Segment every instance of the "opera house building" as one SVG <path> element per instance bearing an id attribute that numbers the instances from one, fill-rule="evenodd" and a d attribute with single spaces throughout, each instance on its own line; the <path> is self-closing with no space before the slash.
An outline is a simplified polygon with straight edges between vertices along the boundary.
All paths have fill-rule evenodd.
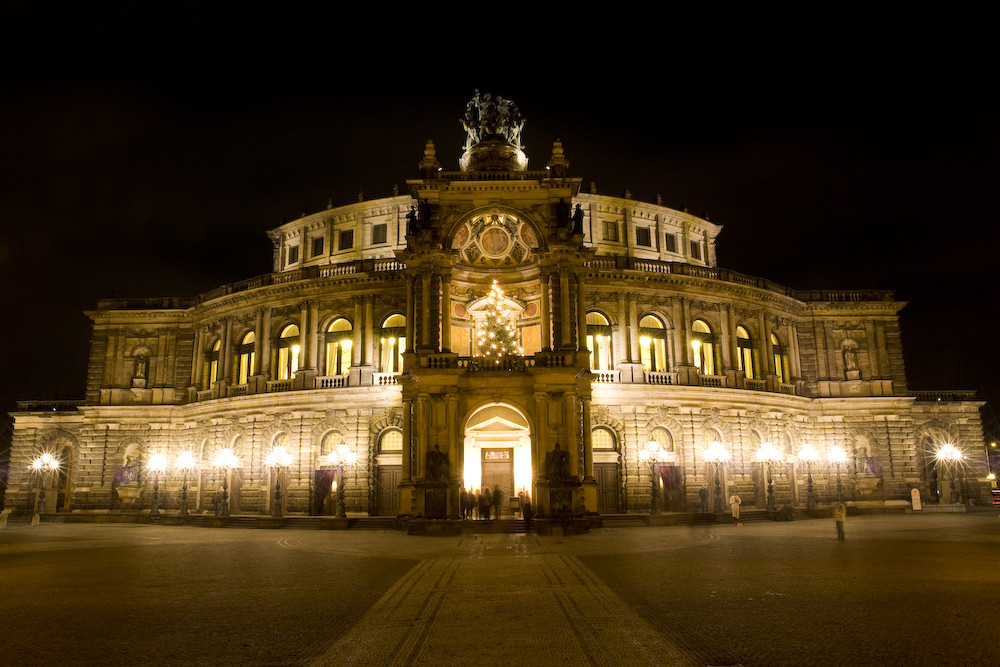
<path id="1" fill-rule="evenodd" d="M 907 385 L 899 322 L 902 304 L 888 291 L 800 290 L 719 267 L 715 249 L 721 225 L 657 203 L 599 194 L 570 171 L 569 148 L 555 140 L 543 167 L 531 169 L 521 143 L 523 117 L 511 100 L 477 93 L 463 114 L 465 153 L 444 159 L 429 141 L 405 192 L 311 213 L 272 230 L 272 271 L 194 296 L 100 300 L 89 313 L 92 332 L 85 397 L 72 403 L 21 402 L 15 416 L 7 508 L 49 521 L 84 515 L 396 517 L 396 522 L 460 519 L 464 491 L 501 490 L 501 517 L 519 516 L 529 499 L 538 518 L 568 513 L 596 524 L 614 517 L 728 512 L 729 495 L 739 494 L 745 510 L 804 511 L 829 507 L 839 497 L 856 508 L 907 507 L 918 494 L 923 506 L 989 502 L 978 401 L 968 392 L 912 392 Z"/>

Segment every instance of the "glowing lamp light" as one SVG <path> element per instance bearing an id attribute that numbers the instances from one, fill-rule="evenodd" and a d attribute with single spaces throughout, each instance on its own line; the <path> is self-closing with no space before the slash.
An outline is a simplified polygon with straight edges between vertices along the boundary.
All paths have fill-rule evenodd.
<path id="1" fill-rule="evenodd" d="M 773 443 L 765 442 L 758 448 L 755 454 L 755 459 L 760 462 L 770 463 L 782 461 L 782 453 Z"/>
<path id="2" fill-rule="evenodd" d="M 292 461 L 292 455 L 282 446 L 280 445 L 273 448 L 272 450 L 265 459 L 265 465 L 272 467 L 286 467 L 290 465 Z"/>
<path id="3" fill-rule="evenodd" d="M 963 453 L 951 444 L 943 444 L 938 450 L 935 456 L 938 460 L 945 461 L 958 461 L 963 459 L 964 457 Z"/>
<path id="4" fill-rule="evenodd" d="M 192 453 L 188 451 L 184 451 L 178 455 L 175 464 L 176 468 L 187 471 L 196 468 L 196 461 Z"/>
<path id="5" fill-rule="evenodd" d="M 820 460 L 821 456 L 817 449 L 811 444 L 803 444 L 798 455 L 799 460 L 810 463 Z"/>
<path id="6" fill-rule="evenodd" d="M 831 446 L 827 453 L 827 461 L 834 464 L 846 463 L 848 460 L 847 452 L 840 446 Z"/>
<path id="7" fill-rule="evenodd" d="M 146 468 L 151 471 L 157 473 L 165 472 L 168 466 L 167 457 L 163 453 L 157 452 L 151 454 L 146 464 Z"/>
<path id="8" fill-rule="evenodd" d="M 704 455 L 707 462 L 720 464 L 729 460 L 730 455 L 726 447 L 721 442 L 713 441 L 704 451 Z"/>
<path id="9" fill-rule="evenodd" d="M 59 469 L 59 461 L 49 453 L 44 453 L 32 461 L 31 469 L 37 472 L 51 471 Z"/>
<path id="10" fill-rule="evenodd" d="M 219 451 L 216 455 L 213 461 L 213 466 L 217 468 L 222 468 L 226 469 L 238 467 L 238 460 L 231 448 L 226 448 Z"/>

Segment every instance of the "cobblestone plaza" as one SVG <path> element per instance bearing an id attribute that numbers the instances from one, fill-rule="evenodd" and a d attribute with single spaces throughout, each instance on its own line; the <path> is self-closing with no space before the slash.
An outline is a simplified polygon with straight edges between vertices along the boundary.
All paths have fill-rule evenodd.
<path id="1" fill-rule="evenodd" d="M 389 531 L 253 530 L 124 525 L 12 524 L 0 533 L 0 570 L 3 574 L 4 664 L 176 664 L 199 665 L 469 664 L 890 665 L 989 664 L 995 647 L 990 606 L 1000 583 L 994 564 L 1000 540 L 1000 518 L 996 512 L 850 517 L 845 542 L 837 542 L 830 519 L 648 528 L 605 528 L 561 539 L 524 533 L 425 538 Z"/>

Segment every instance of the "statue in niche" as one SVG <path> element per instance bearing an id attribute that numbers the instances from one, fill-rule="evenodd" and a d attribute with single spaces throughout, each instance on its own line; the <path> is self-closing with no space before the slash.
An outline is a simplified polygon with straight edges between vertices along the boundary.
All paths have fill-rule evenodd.
<path id="1" fill-rule="evenodd" d="M 561 449 L 560 445 L 557 441 L 553 450 L 549 452 L 546 458 L 546 473 L 549 480 L 565 480 L 569 479 L 569 461 L 567 452 Z"/>
<path id="2" fill-rule="evenodd" d="M 143 354 L 134 358 L 133 371 L 133 379 L 141 380 L 145 380 L 148 374 L 149 358 Z"/>
<path id="3" fill-rule="evenodd" d="M 415 206 L 411 206 L 410 210 L 406 216 L 406 235 L 409 236 L 415 235 L 419 231 L 420 227 L 418 219 L 417 210 Z"/>
<path id="4" fill-rule="evenodd" d="M 844 349 L 843 353 L 845 366 L 846 370 L 858 370 L 858 362 L 857 353 L 854 348 L 849 347 Z"/>
<path id="5" fill-rule="evenodd" d="M 429 452 L 427 456 L 427 480 L 437 482 L 447 482 L 449 473 L 449 462 L 448 455 L 440 451 L 439 445 L 435 444 L 433 451 Z"/>

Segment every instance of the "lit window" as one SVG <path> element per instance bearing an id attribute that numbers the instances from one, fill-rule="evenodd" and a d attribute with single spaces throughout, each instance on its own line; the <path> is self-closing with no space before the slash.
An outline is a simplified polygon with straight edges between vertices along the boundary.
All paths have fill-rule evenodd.
<path id="1" fill-rule="evenodd" d="M 237 385 L 247 384 L 250 376 L 254 373 L 255 363 L 255 334 L 251 331 L 245 335 L 236 351 L 236 372 L 234 375 Z"/>
<path id="2" fill-rule="evenodd" d="M 278 357 L 277 380 L 291 380 L 298 369 L 298 365 L 300 349 L 299 336 L 299 330 L 296 325 L 292 324 L 285 327 L 280 334 L 278 342 Z"/>
<path id="3" fill-rule="evenodd" d="M 351 363 L 352 339 L 352 324 L 344 318 L 338 318 L 331 323 L 327 330 L 325 338 L 326 342 L 326 376 L 347 374 Z"/>
<path id="4" fill-rule="evenodd" d="M 383 433 L 380 439 L 380 443 L 379 449 L 384 452 L 391 451 L 402 451 L 403 447 L 403 440 L 402 433 L 397 430 L 390 430 Z"/>
<path id="5" fill-rule="evenodd" d="M 652 245 L 651 240 L 650 228 L 640 227 L 636 229 L 636 245 L 649 247 Z"/>
<path id="6" fill-rule="evenodd" d="M 387 242 L 387 224 L 377 224 L 372 226 L 372 245 L 383 244 Z"/>
<path id="7" fill-rule="evenodd" d="M 406 317 L 400 314 L 395 314 L 390 316 L 383 322 L 380 333 L 380 367 L 382 372 L 391 373 L 402 371 L 403 361 L 403 355 L 406 345 Z"/>
<path id="8" fill-rule="evenodd" d="M 738 326 L 736 330 L 737 348 L 737 353 L 739 369 L 744 373 L 745 378 L 752 379 L 756 378 L 753 350 L 752 343 L 748 330 L 742 326 Z"/>
<path id="9" fill-rule="evenodd" d="M 597 312 L 590 312 L 586 314 L 587 334 L 587 345 L 590 351 L 591 370 L 611 370 L 612 366 L 611 351 L 611 327 L 607 317 Z"/>
<path id="10" fill-rule="evenodd" d="M 672 452 L 674 448 L 672 438 L 669 432 L 665 428 L 657 427 L 650 432 L 650 440 L 657 443 L 665 451 Z"/>
<path id="11" fill-rule="evenodd" d="M 658 372 L 668 370 L 666 354 L 666 333 L 663 323 L 656 317 L 649 315 L 642 317 L 639 323 L 640 330 L 639 337 L 641 362 L 644 370 Z"/>
<path id="12" fill-rule="evenodd" d="M 591 438 L 593 451 L 599 450 L 612 451 L 616 450 L 616 440 L 612 432 L 608 428 L 600 427 L 592 430 Z"/>
<path id="13" fill-rule="evenodd" d="M 343 250 L 349 249 L 353 247 L 353 230 L 345 230 L 340 232 L 339 236 L 339 240 L 338 249 Z"/>
<path id="14" fill-rule="evenodd" d="M 693 363 L 702 375 L 714 375 L 716 370 L 715 361 L 715 348 L 714 337 L 711 329 L 707 323 L 700 319 L 694 321 L 692 326 L 691 341 L 693 356 Z"/>
<path id="15" fill-rule="evenodd" d="M 216 340 L 206 357 L 204 382 L 205 384 L 205 389 L 212 389 L 219 378 L 219 361 L 221 345 L 221 341 Z"/>
<path id="16" fill-rule="evenodd" d="M 776 335 L 772 333 L 770 337 L 774 359 L 775 372 L 780 382 L 785 383 L 790 382 L 787 353 L 785 348 L 780 342 Z"/>

